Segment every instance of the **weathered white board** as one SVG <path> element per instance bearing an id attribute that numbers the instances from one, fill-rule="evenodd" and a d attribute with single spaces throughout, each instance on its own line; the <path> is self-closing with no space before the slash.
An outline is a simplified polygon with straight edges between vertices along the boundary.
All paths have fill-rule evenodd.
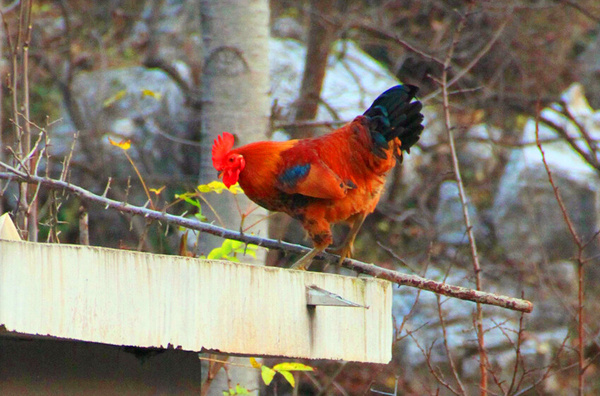
<path id="1" fill-rule="evenodd" d="M 229 354 L 262 355 L 385 363 L 391 360 L 392 326 L 392 284 L 386 281 L 241 264 L 73 245 L 48 244 L 0 240 L 0 323 L 7 331 L 109 344 L 146 347 L 173 347 L 191 351 L 214 350 Z M 364 307 L 307 306 L 306 286 L 314 285 Z"/>

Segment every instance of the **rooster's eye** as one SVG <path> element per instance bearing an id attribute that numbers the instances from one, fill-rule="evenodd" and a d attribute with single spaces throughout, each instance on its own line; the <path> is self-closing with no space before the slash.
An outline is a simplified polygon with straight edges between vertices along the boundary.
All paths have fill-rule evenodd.
<path id="1" fill-rule="evenodd" d="M 227 160 L 229 160 L 229 162 L 233 162 L 234 158 L 233 160 L 233 157 L 231 157 Z"/>

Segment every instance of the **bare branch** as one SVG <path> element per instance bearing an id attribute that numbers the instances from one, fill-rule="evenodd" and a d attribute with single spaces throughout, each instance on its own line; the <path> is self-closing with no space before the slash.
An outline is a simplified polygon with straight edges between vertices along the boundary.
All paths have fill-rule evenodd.
<path id="1" fill-rule="evenodd" d="M 439 295 L 436 295 L 436 300 L 438 308 L 438 314 L 443 334 L 443 341 L 446 354 L 453 376 L 458 386 L 461 395 L 466 395 L 464 387 L 459 377 L 457 369 L 448 344 L 448 339 L 446 325 L 443 312 L 442 311 L 442 304 Z"/>
<path id="2" fill-rule="evenodd" d="M 185 145 L 197 147 L 203 147 L 203 143 L 175 136 L 164 131 L 153 119 L 147 119 L 140 117 L 134 120 L 137 125 L 148 130 L 150 134 L 155 135 L 159 135 L 167 139 L 180 144 Z"/>
<path id="3" fill-rule="evenodd" d="M 107 208 L 115 209 L 121 212 L 142 216 L 147 219 L 176 225 L 222 237 L 257 245 L 265 248 L 281 250 L 298 254 L 305 254 L 312 249 L 303 246 L 242 233 L 230 230 L 207 223 L 137 206 L 103 197 L 82 188 L 63 181 L 31 175 L 17 170 L 7 164 L 0 162 L 1 166 L 10 172 L 0 172 L 0 179 L 22 181 L 41 184 L 48 188 L 67 191 L 86 201 L 94 202 L 103 205 Z M 408 286 L 464 300 L 486 304 L 528 313 L 532 311 L 534 305 L 526 300 L 493 294 L 458 286 L 451 285 L 413 275 L 404 274 L 352 259 L 346 259 L 342 264 L 347 268 L 365 274 L 401 285 Z M 340 257 L 327 253 L 322 253 L 319 257 L 337 261 Z"/>
<path id="4" fill-rule="evenodd" d="M 8 13 L 12 11 L 17 8 L 20 4 L 20 0 L 14 0 L 12 3 L 2 8 L 1 12 L 4 14 Z"/>
<path id="5" fill-rule="evenodd" d="M 578 144 L 576 139 L 569 134 L 566 128 L 544 117 L 540 116 L 539 121 L 545 124 L 557 132 L 571 147 L 575 151 L 588 163 L 597 170 L 600 171 L 600 163 L 592 154 L 592 153 L 585 150 Z"/>
<path id="6" fill-rule="evenodd" d="M 429 371 L 434 378 L 442 385 L 446 388 L 452 393 L 458 396 L 464 395 L 466 393 L 462 393 L 455 389 L 445 380 L 441 371 L 439 368 L 433 366 L 431 360 L 431 352 L 435 343 L 435 340 L 428 349 L 423 348 L 413 334 L 409 332 L 409 335 L 416 345 L 421 352 L 424 357 Z"/>
<path id="7" fill-rule="evenodd" d="M 577 259 L 578 267 L 578 327 L 578 343 L 577 347 L 578 357 L 578 395 L 583 396 L 584 392 L 584 382 L 585 360 L 584 352 L 585 340 L 584 309 L 584 264 L 583 253 L 586 246 L 578 235 L 557 187 L 553 179 L 551 171 L 546 160 L 544 151 L 539 140 L 539 129 L 540 111 L 538 106 L 536 117 L 536 128 L 535 130 L 537 143 L 548 178 L 551 185 L 565 222 L 568 228 L 574 242 L 578 249 Z M 570 141 L 569 142 L 573 148 L 578 146 Z M 567 133 L 565 129 L 564 133 Z"/>
<path id="8" fill-rule="evenodd" d="M 566 344 L 569 339 L 568 332 L 560 346 L 552 362 L 547 366 L 545 371 L 539 379 L 529 386 L 515 393 L 514 396 L 520 396 L 533 389 L 543 382 L 552 375 L 552 368 L 560 364 L 562 352 L 564 351 Z M 561 370 L 565 370 L 570 368 L 570 365 L 561 367 Z M 517 389 L 520 384 L 518 384 Z"/>
<path id="9" fill-rule="evenodd" d="M 563 3 L 568 6 L 572 7 L 584 16 L 587 17 L 593 21 L 597 23 L 600 23 L 600 15 L 597 14 L 593 12 L 589 9 L 587 9 L 580 5 L 577 1 L 571 0 L 555 0 L 555 1 Z"/>
<path id="10" fill-rule="evenodd" d="M 580 250 L 582 249 L 583 245 L 576 231 L 573 223 L 568 214 L 567 209 L 558 190 L 558 188 L 553 179 L 552 173 L 548 165 L 545 157 L 545 153 L 539 140 L 539 123 L 540 119 L 539 116 L 536 120 L 536 135 L 537 145 L 542 157 L 542 160 L 555 196 L 557 202 L 563 215 L 566 224 L 572 236 L 575 243 Z"/>
<path id="11" fill-rule="evenodd" d="M 510 15 L 501 24 L 488 42 L 466 67 L 461 69 L 454 77 L 447 82 L 446 88 L 449 88 L 461 79 L 488 53 L 495 43 L 500 37 L 504 30 L 510 20 Z M 421 99 L 424 103 L 443 92 L 441 88 Z M 451 57 L 447 60 L 447 64 L 445 61 L 444 71 L 447 71 L 450 65 Z M 452 46 L 452 53 L 454 49 L 457 43 L 455 41 Z"/>
<path id="12" fill-rule="evenodd" d="M 398 43 L 408 50 L 423 57 L 423 58 L 431 60 L 443 66 L 443 61 L 430 54 L 429 54 L 424 51 L 417 48 L 413 45 L 401 39 L 395 35 L 391 34 L 384 30 L 377 27 L 372 26 L 365 23 L 359 23 L 350 27 L 355 28 L 361 30 L 370 34 L 374 36 L 378 36 L 386 40 Z"/>
<path id="13" fill-rule="evenodd" d="M 465 15 L 461 19 L 459 24 L 454 34 L 452 43 L 448 50 L 444 63 L 444 67 L 442 72 L 441 87 L 445 125 L 451 152 L 451 158 L 456 182 L 457 182 L 464 220 L 469 241 L 477 290 L 481 290 L 481 268 L 473 228 L 468 209 L 467 199 L 461 175 L 450 116 L 450 110 L 448 89 L 452 83 L 457 81 L 472 68 L 491 47 L 500 35 L 507 23 L 508 19 L 503 23 L 494 36 L 483 49 L 464 70 L 464 73 L 460 73 L 452 80 L 448 82 L 448 73 L 450 65 L 452 59 L 462 31 L 466 24 L 467 16 Z M 483 311 L 481 305 L 477 303 L 476 312 L 475 327 L 477 335 L 480 359 L 480 384 L 481 394 L 484 396 L 488 393 L 488 375 L 487 368 L 488 362 L 485 344 L 483 325 Z M 471 12 L 475 2 L 469 4 L 467 15 Z"/>
<path id="14" fill-rule="evenodd" d="M 328 127 L 333 128 L 336 126 L 346 124 L 352 120 L 342 120 L 320 121 L 314 121 L 310 120 L 308 121 L 281 122 L 276 122 L 274 125 L 275 128 L 287 129 L 290 128 L 301 128 L 310 127 L 314 128 L 319 127 Z"/>
<path id="15" fill-rule="evenodd" d="M 154 57 L 150 57 L 143 60 L 143 65 L 147 68 L 153 68 L 160 69 L 170 77 L 181 90 L 185 99 L 185 104 L 195 109 L 202 109 L 201 95 L 197 91 L 192 88 L 174 65 L 166 61 L 166 60 Z"/>
<path id="16" fill-rule="evenodd" d="M 343 371 L 346 366 L 347 362 L 343 361 L 340 365 L 339 367 L 323 386 L 322 388 L 317 395 L 317 396 L 321 396 L 327 393 L 330 387 L 335 384 L 335 380 L 338 375 Z"/>

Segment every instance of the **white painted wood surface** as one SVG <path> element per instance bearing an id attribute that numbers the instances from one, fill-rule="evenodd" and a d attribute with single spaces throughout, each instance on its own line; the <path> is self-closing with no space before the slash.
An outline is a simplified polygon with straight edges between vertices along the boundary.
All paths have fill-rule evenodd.
<path id="1" fill-rule="evenodd" d="M 392 326 L 392 284 L 386 281 L 216 261 L 207 261 L 175 256 L 157 255 L 94 247 L 0 240 L 0 325 L 13 332 L 119 345 L 150 347 L 173 347 L 191 351 L 214 350 L 232 354 L 328 359 L 381 363 L 388 363 L 391 358 Z M 314 285 L 368 308 L 321 306 L 307 308 L 306 289 L 308 285 Z"/>

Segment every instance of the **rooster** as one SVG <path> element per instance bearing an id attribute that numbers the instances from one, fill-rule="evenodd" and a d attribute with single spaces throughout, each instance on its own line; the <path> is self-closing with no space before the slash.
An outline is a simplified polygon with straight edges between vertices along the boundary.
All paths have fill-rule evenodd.
<path id="1" fill-rule="evenodd" d="M 414 99 L 419 88 L 409 85 L 398 85 L 382 93 L 364 113 L 342 127 L 324 136 L 280 142 L 265 141 L 248 144 L 234 149 L 234 136 L 226 131 L 216 139 L 212 148 L 213 164 L 224 184 L 228 187 L 238 182 L 250 200 L 271 211 L 283 212 L 300 221 L 312 240 L 314 248 L 290 268 L 307 269 L 314 258 L 333 243 L 331 224 L 342 222 L 350 223 L 351 229 L 341 246 L 336 251 L 340 256 L 340 263 L 352 254 L 353 242 L 366 216 L 374 211 L 384 188 L 386 175 L 394 166 L 397 158 L 402 161 L 402 151 L 409 153 L 409 149 L 417 142 L 423 129 L 422 103 Z"/>

